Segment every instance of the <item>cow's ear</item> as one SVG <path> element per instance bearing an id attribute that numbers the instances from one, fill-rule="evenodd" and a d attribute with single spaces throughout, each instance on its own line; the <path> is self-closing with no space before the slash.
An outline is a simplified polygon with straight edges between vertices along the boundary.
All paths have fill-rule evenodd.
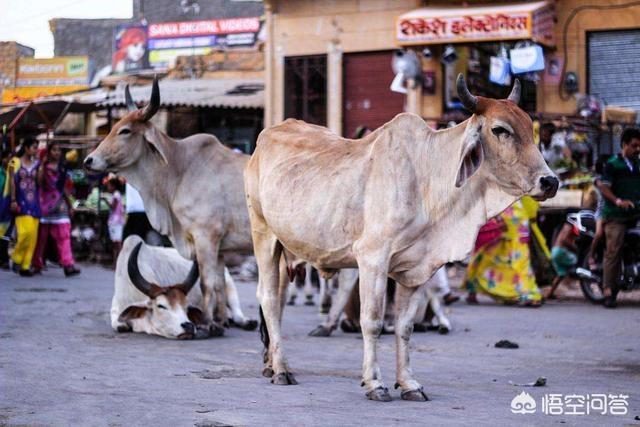
<path id="1" fill-rule="evenodd" d="M 144 132 L 144 137 L 147 142 L 154 151 L 159 154 L 165 163 L 165 164 L 169 164 L 167 160 L 169 156 L 168 150 L 170 149 L 166 146 L 165 139 L 163 136 L 156 128 L 153 124 L 147 124 L 146 130 Z"/>
<path id="2" fill-rule="evenodd" d="M 460 188 L 480 167 L 484 159 L 484 156 L 482 140 L 482 125 L 478 123 L 470 123 L 465 132 L 462 147 L 460 159 L 458 165 L 458 171 L 455 186 Z"/>
<path id="3" fill-rule="evenodd" d="M 118 321 L 123 323 L 129 320 L 140 318 L 146 315 L 148 308 L 144 306 L 139 306 L 133 305 L 126 308 L 119 316 Z"/>
<path id="4" fill-rule="evenodd" d="M 202 311 L 200 309 L 193 306 L 189 306 L 188 309 L 187 315 L 190 321 L 196 325 L 201 325 L 205 323 L 204 315 Z"/>

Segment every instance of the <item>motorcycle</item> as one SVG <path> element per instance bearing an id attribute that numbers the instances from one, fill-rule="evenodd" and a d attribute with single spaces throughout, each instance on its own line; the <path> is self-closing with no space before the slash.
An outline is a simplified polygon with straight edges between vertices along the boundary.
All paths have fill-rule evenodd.
<path id="1" fill-rule="evenodd" d="M 594 266 L 590 265 L 589 254 L 591 244 L 595 235 L 596 221 L 594 212 L 590 210 L 582 210 L 576 213 L 572 213 L 567 216 L 567 221 L 576 227 L 579 233 L 576 243 L 578 250 L 578 263 L 575 270 L 575 276 L 579 279 L 581 288 L 586 298 L 595 303 L 602 303 L 604 299 L 603 283 L 602 255 L 604 251 L 604 245 L 602 245 L 593 258 L 600 261 Z M 619 291 L 630 291 L 640 289 L 640 220 L 634 226 L 627 229 L 622 254 L 622 263 L 621 274 L 618 280 L 617 287 Z"/>

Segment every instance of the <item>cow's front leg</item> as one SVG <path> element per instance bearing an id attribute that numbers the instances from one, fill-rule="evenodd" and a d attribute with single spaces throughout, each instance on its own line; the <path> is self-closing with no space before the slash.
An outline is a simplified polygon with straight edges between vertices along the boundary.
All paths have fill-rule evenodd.
<path id="1" fill-rule="evenodd" d="M 359 260 L 360 281 L 359 288 L 361 301 L 360 322 L 363 338 L 364 349 L 363 366 L 363 379 L 362 384 L 367 390 L 366 395 L 368 399 L 379 401 L 391 401 L 391 397 L 383 381 L 377 359 L 377 343 L 383 327 L 384 311 L 384 303 L 387 285 L 387 260 L 374 264 L 367 260 L 363 261 Z"/>
<path id="2" fill-rule="evenodd" d="M 395 387 L 401 387 L 401 397 L 403 400 L 420 401 L 427 401 L 428 397 L 423 391 L 421 384 L 414 380 L 410 366 L 409 345 L 411 335 L 413 331 L 414 319 L 424 297 L 424 290 L 419 287 L 406 287 L 397 282 L 396 299 L 396 323 L 395 328 L 397 352 L 397 379 Z"/>

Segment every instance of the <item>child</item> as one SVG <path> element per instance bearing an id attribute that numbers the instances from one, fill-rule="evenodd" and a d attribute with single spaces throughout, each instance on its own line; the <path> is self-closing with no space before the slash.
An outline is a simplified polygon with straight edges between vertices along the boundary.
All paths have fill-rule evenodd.
<path id="1" fill-rule="evenodd" d="M 576 237 L 579 236 L 579 231 L 576 226 L 566 222 L 563 226 L 557 237 L 551 252 L 551 262 L 557 274 L 557 276 L 548 292 L 547 291 L 546 299 L 553 299 L 553 294 L 562 281 L 568 274 L 570 269 L 576 266 L 577 262 L 577 254 Z"/>
<path id="2" fill-rule="evenodd" d="M 110 211 L 108 219 L 108 223 L 109 235 L 112 242 L 113 256 L 114 264 L 120 251 L 122 244 L 122 238 L 125 221 L 124 206 L 121 190 L 122 184 L 118 178 L 114 175 L 111 174 L 107 179 L 107 191 L 113 194 L 110 203 Z"/>

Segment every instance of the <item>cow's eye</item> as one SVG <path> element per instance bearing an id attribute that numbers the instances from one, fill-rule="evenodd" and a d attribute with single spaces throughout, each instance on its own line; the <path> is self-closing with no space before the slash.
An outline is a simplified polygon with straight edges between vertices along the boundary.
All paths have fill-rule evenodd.
<path id="1" fill-rule="evenodd" d="M 118 135 L 124 135 L 131 134 L 131 130 L 128 128 L 122 128 L 118 131 Z"/>
<path id="2" fill-rule="evenodd" d="M 499 136 L 503 135 L 507 137 L 511 135 L 511 134 L 508 130 L 503 127 L 499 126 L 496 126 L 492 128 L 492 133 L 497 137 L 501 137 Z"/>
<path id="3" fill-rule="evenodd" d="M 161 304 L 159 304 L 156 306 L 160 309 L 167 310 L 167 307 Z"/>

